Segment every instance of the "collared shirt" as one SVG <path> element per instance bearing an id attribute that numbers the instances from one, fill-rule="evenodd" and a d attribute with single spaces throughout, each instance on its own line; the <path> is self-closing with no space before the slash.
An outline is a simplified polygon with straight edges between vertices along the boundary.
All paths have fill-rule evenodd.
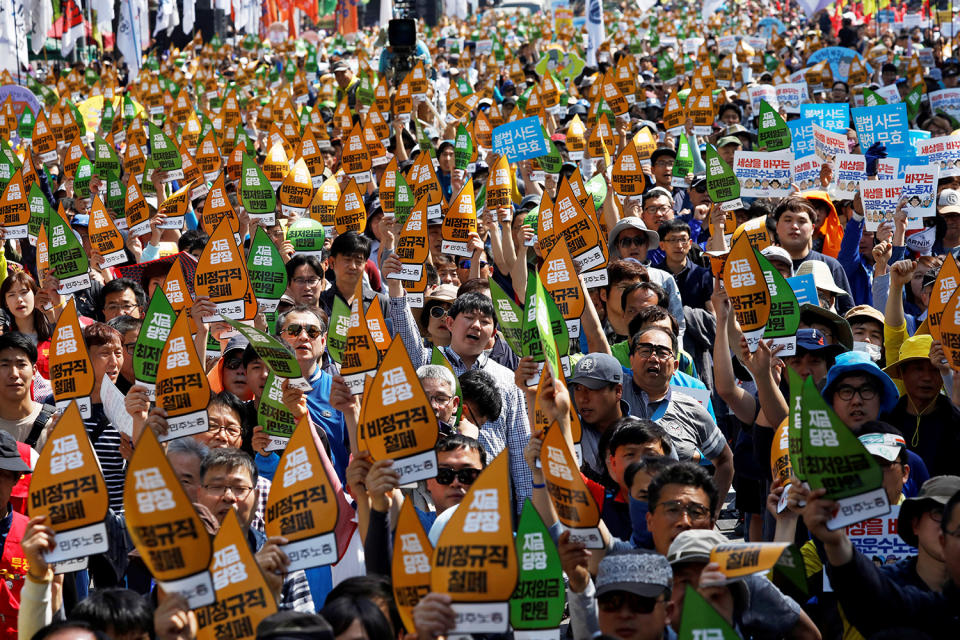
<path id="1" fill-rule="evenodd" d="M 582 460 L 582 467 L 586 467 L 598 477 L 602 476 L 606 471 L 605 461 L 599 458 L 599 441 L 603 435 L 592 426 L 581 419 L 582 432 L 580 444 Z M 629 404 L 622 399 L 619 402 L 622 417 L 630 415 L 631 411 Z"/>
<path id="2" fill-rule="evenodd" d="M 634 416 L 655 421 L 669 434 L 676 449 L 679 460 L 699 462 L 701 457 L 710 460 L 718 458 L 726 445 L 726 440 L 707 410 L 698 402 L 690 396 L 670 388 L 662 400 L 651 402 L 647 394 L 631 379 L 624 386 L 624 397 L 630 405 Z"/>
<path id="3" fill-rule="evenodd" d="M 327 314 L 328 318 L 331 316 L 335 297 L 338 297 L 349 307 L 347 300 L 340 292 L 337 286 L 334 284 L 320 294 L 318 298 L 318 306 Z M 366 308 L 372 302 L 374 298 L 379 297 L 382 309 L 385 305 L 387 300 L 386 296 L 375 291 L 364 281 L 362 287 L 362 297 Z"/>
<path id="4" fill-rule="evenodd" d="M 277 601 L 278 608 L 282 610 L 292 610 L 309 613 L 315 613 L 317 609 L 314 604 L 306 574 L 303 570 L 296 570 L 288 573 L 284 576 L 279 599 Z M 266 535 L 250 527 L 247 531 L 247 541 L 250 548 L 255 554 L 266 544 Z"/>
<path id="5" fill-rule="evenodd" d="M 706 303 L 710 298 L 713 292 L 713 276 L 709 269 L 694 264 L 688 256 L 684 266 L 678 273 L 672 273 L 664 260 L 653 264 L 657 268 L 673 274 L 683 305 L 694 308 L 704 308 Z"/>
<path id="6" fill-rule="evenodd" d="M 334 409 L 330 403 L 330 395 L 333 377 L 317 366 L 311 374 L 308 379 L 313 388 L 306 396 L 307 404 L 311 419 L 315 425 L 320 427 L 325 431 L 330 448 L 330 454 L 331 461 L 342 484 L 346 484 L 345 473 L 349 457 L 349 446 L 348 435 L 343 415 L 339 410 Z"/>
<path id="7" fill-rule="evenodd" d="M 532 496 L 532 476 L 523 457 L 523 451 L 530 438 L 530 428 L 528 423 L 524 393 L 515 384 L 512 371 L 494 361 L 484 352 L 477 359 L 471 368 L 482 369 L 494 379 L 502 398 L 501 415 L 494 421 L 481 425 L 478 439 L 491 459 L 507 448 L 516 501 L 515 506 L 518 512 L 522 507 L 524 498 Z M 424 347 L 423 341 L 405 297 L 394 298 L 390 297 L 389 314 L 393 322 L 394 334 L 402 339 L 415 369 L 431 361 L 431 349 Z M 460 376 L 468 369 L 459 355 L 450 347 L 444 347 L 442 351 L 452 366 L 456 375 Z"/>

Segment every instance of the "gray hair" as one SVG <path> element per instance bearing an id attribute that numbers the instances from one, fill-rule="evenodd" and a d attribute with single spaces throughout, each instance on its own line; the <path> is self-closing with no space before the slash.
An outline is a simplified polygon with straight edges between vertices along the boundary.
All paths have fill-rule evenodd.
<path id="1" fill-rule="evenodd" d="M 451 394 L 455 393 L 456 389 L 456 379 L 451 371 L 442 365 L 428 364 L 418 368 L 416 373 L 419 380 L 432 379 L 436 379 L 448 383 Z"/>
<path id="2" fill-rule="evenodd" d="M 183 453 L 195 456 L 202 462 L 210 451 L 207 446 L 197 441 L 191 437 L 173 439 L 167 443 L 166 454 Z"/>

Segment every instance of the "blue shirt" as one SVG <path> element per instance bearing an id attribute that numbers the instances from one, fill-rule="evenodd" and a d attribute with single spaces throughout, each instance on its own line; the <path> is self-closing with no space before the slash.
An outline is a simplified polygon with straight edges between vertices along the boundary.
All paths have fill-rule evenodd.
<path id="1" fill-rule="evenodd" d="M 346 486 L 345 472 L 349 457 L 349 438 L 342 413 L 330 406 L 330 395 L 333 377 L 316 366 L 309 379 L 313 388 L 306 396 L 309 413 L 314 424 L 322 428 L 326 432 L 330 447 L 331 461 L 342 484 Z"/>

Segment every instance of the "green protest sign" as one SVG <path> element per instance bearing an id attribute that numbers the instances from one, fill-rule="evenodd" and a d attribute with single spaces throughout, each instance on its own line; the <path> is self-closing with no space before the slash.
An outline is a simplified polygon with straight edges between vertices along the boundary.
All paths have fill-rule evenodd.
<path id="1" fill-rule="evenodd" d="M 550 293 L 544 289 L 547 293 L 545 300 L 549 315 L 553 338 L 556 345 L 557 354 L 562 368 L 563 376 L 573 375 L 570 369 L 569 357 L 570 339 L 568 325 L 555 301 Z"/>
<path id="2" fill-rule="evenodd" d="M 177 315 L 165 294 L 162 287 L 158 286 L 155 290 L 145 313 L 141 327 L 136 342 L 133 355 L 133 366 L 136 383 L 147 388 L 149 397 L 154 400 L 155 386 L 161 354 Z"/>
<path id="3" fill-rule="evenodd" d="M 800 307 L 793 289 L 779 271 L 771 264 L 767 258 L 754 248 L 755 254 L 770 293 L 770 310 L 763 334 L 764 339 L 772 339 L 772 346 L 783 345 L 783 349 L 777 355 L 783 357 L 794 355 L 796 351 L 796 332 L 799 326 L 800 318 Z"/>
<path id="4" fill-rule="evenodd" d="M 543 138 L 549 142 L 549 149 L 547 154 L 539 157 L 537 160 L 543 170 L 547 173 L 554 175 L 558 175 L 563 163 L 563 159 L 553 140 L 546 136 Z"/>
<path id="5" fill-rule="evenodd" d="M 360 78 L 356 94 L 356 99 L 359 104 L 370 106 L 374 103 L 374 95 L 375 83 L 371 73 L 365 70 L 360 73 Z"/>
<path id="6" fill-rule="evenodd" d="M 334 296 L 334 301 L 328 326 L 327 347 L 333 361 L 339 364 L 342 360 L 343 352 L 346 346 L 350 323 L 351 314 L 351 310 L 340 296 Z"/>
<path id="7" fill-rule="evenodd" d="M 706 150 L 706 172 L 707 188 L 712 201 L 720 204 L 722 210 L 727 211 L 742 208 L 742 203 L 740 199 L 740 185 L 732 169 L 718 154 L 716 148 L 708 143 Z"/>
<path id="8" fill-rule="evenodd" d="M 94 164 L 98 176 L 104 177 L 107 172 L 113 172 L 119 174 L 121 169 L 121 160 L 112 145 L 108 143 L 99 135 L 94 135 Z"/>
<path id="9" fill-rule="evenodd" d="M 522 309 L 503 290 L 491 276 L 488 280 L 491 290 L 491 294 L 499 328 L 513 351 L 518 354 L 522 353 L 523 337 Z"/>
<path id="10" fill-rule="evenodd" d="M 94 172 L 94 165 L 85 157 L 81 157 L 74 175 L 74 198 L 81 199 L 89 198 L 91 194 L 89 188 L 90 184 L 90 180 Z"/>
<path id="11" fill-rule="evenodd" d="M 836 501 L 837 509 L 834 517 L 826 525 L 831 531 L 889 513 L 890 508 L 882 483 L 883 471 L 864 446 L 847 426 L 840 420 L 822 397 L 811 376 L 802 382 L 792 369 L 787 369 L 790 373 L 790 389 L 791 395 L 789 440 L 791 464 L 797 477 L 808 484 L 812 490 L 823 488 L 827 490 L 825 498 Z"/>
<path id="12" fill-rule="evenodd" d="M 272 373 L 288 381 L 290 386 L 306 392 L 312 390 L 312 385 L 306 380 L 298 362 L 291 350 L 287 345 L 276 338 L 251 326 L 246 325 L 229 318 L 223 319 L 246 338 L 257 354 L 261 358 Z"/>
<path id="13" fill-rule="evenodd" d="M 596 211 L 601 211 L 607 195 L 607 184 L 603 174 L 598 173 L 585 182 L 584 186 L 586 190 L 592 197 Z"/>
<path id="14" fill-rule="evenodd" d="M 686 180 L 687 175 L 693 172 L 694 164 L 694 160 L 689 141 L 685 132 L 681 132 L 677 144 L 677 152 L 671 176 L 671 185 L 675 187 L 684 188 L 690 187 Z"/>
<path id="15" fill-rule="evenodd" d="M 0 140 L 0 150 L 2 150 L 2 155 L 4 156 L 12 163 L 14 170 L 19 169 L 22 165 L 20 159 L 10 146 L 9 142 L 5 137 Z"/>
<path id="16" fill-rule="evenodd" d="M 522 356 L 532 356 L 535 362 L 544 362 L 549 360 L 555 376 L 561 376 L 563 370 L 560 362 L 552 326 L 547 300 L 549 294 L 545 289 L 537 273 L 531 269 L 528 274 L 526 299 L 522 319 L 522 337 L 521 352 Z M 529 380 L 527 384 L 534 385 L 539 381 L 539 374 L 536 378 Z"/>
<path id="17" fill-rule="evenodd" d="M 35 181 L 31 186 L 28 198 L 28 206 L 30 213 L 30 217 L 28 223 L 28 237 L 31 245 L 36 246 L 37 238 L 40 232 L 41 225 L 46 225 L 49 227 L 49 221 L 54 214 L 53 210 L 38 184 Z"/>
<path id="18" fill-rule="evenodd" d="M 267 378 L 260 400 L 257 413 L 257 423 L 270 438 L 270 442 L 266 447 L 266 451 L 278 451 L 284 449 L 297 424 L 297 420 L 282 401 L 283 392 L 282 387 L 283 379 L 270 372 Z"/>
<path id="19" fill-rule="evenodd" d="M 49 217 L 49 245 L 48 256 L 49 264 L 54 273 L 59 280 L 58 293 L 64 295 L 87 289 L 92 285 L 89 274 L 89 260 L 79 239 L 59 212 L 54 212 Z"/>
<path id="20" fill-rule="evenodd" d="M 105 207 L 110 211 L 118 226 L 122 231 L 126 226 L 126 220 L 124 216 L 125 209 L 126 187 L 122 180 L 119 177 L 119 172 L 107 172 L 101 175 L 106 184 L 106 190 L 104 200 Z"/>
<path id="21" fill-rule="evenodd" d="M 454 378 L 455 382 L 455 395 L 459 400 L 456 413 L 453 418 L 453 427 L 457 427 L 461 418 L 463 410 L 463 398 L 461 388 L 458 377 L 452 366 L 444 354 L 438 347 L 434 346 L 431 352 L 431 359 L 430 364 L 443 366 L 450 371 Z M 479 427 L 482 425 L 476 425 Z"/>
<path id="22" fill-rule="evenodd" d="M 678 640 L 737 640 L 741 637 L 732 629 L 730 625 L 712 605 L 695 589 L 686 584 Z"/>
<path id="23" fill-rule="evenodd" d="M 29 107 L 25 107 L 20 118 L 17 129 L 18 136 L 23 140 L 31 140 L 36 118 L 32 111 Z"/>
<path id="24" fill-rule="evenodd" d="M 394 206 L 394 216 L 399 224 L 403 225 L 409 216 L 415 203 L 414 193 L 412 188 L 407 183 L 401 172 L 396 171 Z"/>
<path id="25" fill-rule="evenodd" d="M 563 618 L 565 599 L 565 590 L 561 565 L 558 551 L 546 527 L 529 498 L 526 498 L 523 506 L 516 535 L 516 545 L 519 569 L 518 581 L 510 602 L 510 620 L 516 638 L 533 637 L 524 633 L 530 630 L 541 630 L 537 638 L 559 638 L 559 626 Z"/>
<path id="26" fill-rule="evenodd" d="M 764 100 L 761 100 L 759 117 L 758 140 L 758 150 L 770 152 L 789 149 L 791 144 L 791 135 L 788 126 L 779 113 Z"/>
<path id="27" fill-rule="evenodd" d="M 147 124 L 150 148 L 150 157 L 153 161 L 157 169 L 166 172 L 163 182 L 169 182 L 183 179 L 182 160 L 178 146 L 153 122 L 148 120 Z"/>
<path id="28" fill-rule="evenodd" d="M 259 220 L 268 226 L 275 225 L 276 197 L 276 192 L 267 177 L 253 158 L 243 152 L 241 171 L 240 192 L 240 199 L 244 208 L 253 220 Z"/>
<path id="29" fill-rule="evenodd" d="M 884 98 L 876 92 L 868 88 L 863 88 L 864 106 L 866 107 L 879 106 L 888 104 L 886 99 Z"/>
<path id="30" fill-rule="evenodd" d="M 461 170 L 467 170 L 473 153 L 473 142 L 469 133 L 463 124 L 458 124 L 455 140 L 454 148 L 455 154 L 455 168 Z"/>
<path id="31" fill-rule="evenodd" d="M 915 121 L 919 113 L 920 108 L 923 95 L 923 84 L 916 84 L 907 94 L 903 99 L 907 106 L 908 120 Z"/>
<path id="32" fill-rule="evenodd" d="M 247 269 L 251 285 L 261 310 L 265 312 L 271 312 L 276 310 L 280 299 L 288 285 L 288 280 L 285 265 L 279 252 L 274 244 L 262 227 L 258 225 L 256 229 L 247 260 Z"/>
<path id="33" fill-rule="evenodd" d="M 14 163 L 7 157 L 5 153 L 0 153 L 0 193 L 2 193 L 12 178 L 16 170 Z"/>
<path id="34" fill-rule="evenodd" d="M 116 112 L 114 108 L 112 100 L 104 100 L 104 106 L 101 117 L 100 131 L 104 133 L 110 132 L 112 130 L 113 122 L 116 116 Z"/>
<path id="35" fill-rule="evenodd" d="M 324 228 L 320 222 L 312 218 L 300 218 L 288 227 L 286 238 L 293 246 L 297 254 L 320 257 L 322 256 L 325 237 Z"/>

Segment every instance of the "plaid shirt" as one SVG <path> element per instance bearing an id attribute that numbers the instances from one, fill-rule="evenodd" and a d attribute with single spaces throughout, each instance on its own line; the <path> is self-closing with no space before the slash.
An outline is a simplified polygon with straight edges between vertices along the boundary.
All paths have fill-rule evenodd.
<path id="1" fill-rule="evenodd" d="M 524 498 L 532 496 L 532 476 L 523 456 L 523 451 L 530 438 L 530 429 L 527 416 L 525 397 L 521 389 L 515 385 L 513 372 L 490 359 L 486 352 L 481 354 L 472 367 L 484 370 L 493 378 L 502 397 L 502 411 L 496 421 L 480 425 L 479 440 L 491 459 L 505 449 L 509 450 L 510 472 L 514 487 L 515 507 L 518 513 L 522 509 Z M 415 369 L 431 361 L 431 349 L 425 347 L 422 339 L 405 297 L 390 298 L 389 313 L 396 335 L 402 339 Z M 467 370 L 459 355 L 449 346 L 442 349 L 458 377 Z"/>

